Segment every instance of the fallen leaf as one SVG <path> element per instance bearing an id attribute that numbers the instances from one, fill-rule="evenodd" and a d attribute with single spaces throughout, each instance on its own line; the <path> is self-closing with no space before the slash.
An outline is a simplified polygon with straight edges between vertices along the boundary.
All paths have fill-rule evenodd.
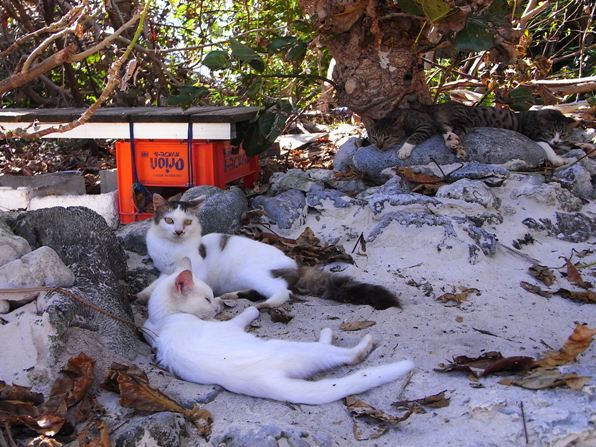
<path id="1" fill-rule="evenodd" d="M 109 429 L 105 421 L 101 421 L 98 426 L 95 422 L 88 427 L 87 427 L 77 436 L 77 440 L 79 447 L 110 447 L 111 445 L 109 433 Z"/>
<path id="2" fill-rule="evenodd" d="M 446 390 L 429 396 L 421 398 L 412 400 L 405 400 L 393 402 L 391 405 L 398 408 L 401 407 L 412 408 L 415 413 L 425 413 L 423 406 L 433 408 L 441 408 L 449 406 L 450 402 L 450 398 L 445 396 Z"/>
<path id="3" fill-rule="evenodd" d="M 584 289 L 589 289 L 593 286 L 591 283 L 584 281 L 580 273 L 573 263 L 569 260 L 566 260 L 567 278 L 568 281 L 573 284 Z"/>
<path id="4" fill-rule="evenodd" d="M 61 371 L 63 376 L 55 381 L 50 392 L 50 396 L 54 396 L 63 395 L 69 408 L 81 400 L 86 395 L 92 384 L 94 379 L 94 374 L 95 360 L 89 357 L 85 353 L 81 353 L 77 356 L 69 359 L 65 368 Z"/>
<path id="5" fill-rule="evenodd" d="M 583 303 L 596 303 L 596 292 L 589 290 L 575 291 L 577 290 L 570 290 L 561 288 L 555 292 L 558 295 L 569 300 L 578 302 Z"/>
<path id="6" fill-rule="evenodd" d="M 365 320 L 360 320 L 362 321 L 350 322 L 345 322 L 340 325 L 340 329 L 344 331 L 356 331 L 370 327 L 376 324 L 376 322 L 375 321 Z"/>
<path id="7" fill-rule="evenodd" d="M 200 408 L 196 405 L 191 409 L 184 408 L 160 391 L 155 389 L 150 386 L 146 374 L 136 366 L 129 366 L 113 363 L 108 372 L 108 376 L 104 382 L 103 387 L 110 391 L 117 390 L 121 397 L 120 404 L 125 407 L 143 411 L 156 412 L 168 411 L 182 414 L 194 424 L 201 436 L 207 438 L 211 435 L 212 416 L 209 411 Z"/>
<path id="8" fill-rule="evenodd" d="M 287 324 L 295 317 L 286 311 L 280 308 L 271 308 L 267 310 L 272 322 L 276 323 L 280 323 Z"/>
<path id="9" fill-rule="evenodd" d="M 528 268 L 530 275 L 544 283 L 547 286 L 551 286 L 556 280 L 556 278 L 553 271 L 547 267 L 539 264 L 535 264 Z"/>
<path id="10" fill-rule="evenodd" d="M 586 383 L 590 381 L 591 377 L 579 376 L 574 373 L 568 373 L 564 374 L 555 368 L 539 368 L 531 373 L 518 379 L 504 379 L 499 382 L 504 385 L 515 385 L 526 389 L 537 390 L 565 386 L 577 390 L 582 388 Z"/>
<path id="11" fill-rule="evenodd" d="M 473 377 L 478 378 L 499 372 L 515 372 L 528 370 L 533 364 L 533 358 L 529 357 L 521 356 L 503 357 L 500 352 L 487 352 L 478 357 L 457 356 L 446 365 L 441 363 L 435 371 L 442 372 L 450 372 L 455 371 L 464 372 L 472 375 Z"/>
<path id="12" fill-rule="evenodd" d="M 408 167 L 395 167 L 394 170 L 397 174 L 405 180 L 412 183 L 429 185 L 444 184 L 446 183 L 444 179 L 434 175 L 425 173 L 415 172 L 412 168 Z"/>
<path id="13" fill-rule="evenodd" d="M 41 404 L 44 400 L 43 394 L 35 392 L 32 392 L 30 388 L 18 385 L 8 385 L 4 382 L 0 380 L 0 401 L 6 400 L 15 401 L 27 402 L 32 404 L 37 405 Z"/>
<path id="14" fill-rule="evenodd" d="M 483 370 L 482 377 L 499 372 L 511 372 L 526 371 L 530 369 L 534 364 L 534 360 L 532 357 L 524 356 L 511 356 L 496 361 L 492 364 Z"/>
<path id="15" fill-rule="evenodd" d="M 377 409 L 354 396 L 348 396 L 343 400 L 353 420 L 353 432 L 355 439 L 359 441 L 371 439 L 376 439 L 382 435 L 388 430 L 390 425 L 394 425 L 407 419 L 414 411 L 408 408 L 402 416 L 394 416 Z"/>
<path id="16" fill-rule="evenodd" d="M 523 281 L 520 281 L 520 286 L 527 291 L 531 293 L 536 294 L 543 297 L 548 298 L 552 297 L 553 293 L 549 291 L 541 289 L 539 286 Z"/>
<path id="17" fill-rule="evenodd" d="M 551 352 L 535 362 L 535 366 L 546 367 L 552 367 L 575 362 L 578 356 L 589 348 L 593 338 L 596 333 L 596 329 L 591 329 L 585 324 L 576 323 L 575 329 L 564 344 L 562 348 L 557 351 Z"/>
<path id="18" fill-rule="evenodd" d="M 472 293 L 479 293 L 480 291 L 474 288 L 463 288 L 460 292 L 456 293 L 445 293 L 436 298 L 436 300 L 444 303 L 449 302 L 455 302 L 457 306 L 458 306 L 467 300 L 468 296 Z"/>

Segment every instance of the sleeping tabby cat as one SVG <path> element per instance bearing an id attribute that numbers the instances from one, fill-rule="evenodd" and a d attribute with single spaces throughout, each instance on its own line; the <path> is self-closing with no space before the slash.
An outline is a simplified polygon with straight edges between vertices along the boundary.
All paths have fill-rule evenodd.
<path id="1" fill-rule="evenodd" d="M 551 145 L 558 145 L 566 141 L 576 122 L 556 110 L 546 109 L 518 113 L 506 110 L 480 106 L 473 107 L 454 102 L 443 104 L 421 105 L 415 109 L 397 109 L 375 123 L 369 130 L 369 138 L 380 150 L 401 143 L 404 131 L 408 138 L 399 150 L 398 155 L 400 159 L 408 158 L 416 146 L 437 133 L 441 133 L 447 146 L 455 152 L 458 158 L 464 159 L 467 155 L 461 144 L 461 139 L 469 129 L 476 127 L 493 127 L 513 130 L 521 133 L 535 141 L 544 149 L 547 159 L 554 165 L 559 166 L 565 164 L 566 160 L 555 153 Z"/>

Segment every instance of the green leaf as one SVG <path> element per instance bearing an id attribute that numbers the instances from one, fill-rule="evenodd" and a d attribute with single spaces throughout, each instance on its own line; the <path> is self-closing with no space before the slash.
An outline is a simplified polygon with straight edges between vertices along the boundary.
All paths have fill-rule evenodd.
<path id="1" fill-rule="evenodd" d="M 302 41 L 298 41 L 286 52 L 286 59 L 292 62 L 302 62 L 306 55 L 307 49 L 307 44 Z"/>
<path id="2" fill-rule="evenodd" d="M 208 88 L 194 86 L 183 86 L 179 88 L 179 94 L 171 96 L 167 98 L 167 104 L 173 106 L 177 106 L 183 108 L 187 108 L 191 106 L 197 100 L 207 95 L 209 92 Z"/>
<path id="3" fill-rule="evenodd" d="M 260 132 L 266 140 L 272 142 L 280 135 L 284 128 L 286 121 L 288 117 L 285 113 L 281 113 L 269 111 L 265 111 L 258 119 L 258 124 Z"/>
<path id="4" fill-rule="evenodd" d="M 419 16 L 422 16 L 424 13 L 422 9 L 416 0 L 396 0 L 397 3 L 401 10 L 406 13 Z"/>
<path id="5" fill-rule="evenodd" d="M 257 71 L 261 72 L 265 69 L 265 65 L 261 57 L 253 49 L 246 45 L 240 42 L 235 39 L 230 39 L 229 44 L 232 51 L 232 56 L 238 58 L 242 63 L 247 63 Z"/>
<path id="6" fill-rule="evenodd" d="M 525 111 L 529 110 L 531 106 L 535 104 L 534 98 L 532 94 L 532 90 L 528 87 L 520 86 L 510 91 L 508 97 L 508 103 L 513 110 L 518 111 Z"/>
<path id="7" fill-rule="evenodd" d="M 262 86 L 262 82 L 260 80 L 256 80 L 252 82 L 248 88 L 244 93 L 245 96 L 251 99 L 253 99 L 259 92 Z"/>
<path id="8" fill-rule="evenodd" d="M 203 64 L 213 71 L 223 69 L 229 67 L 230 59 L 228 53 L 222 50 L 215 50 L 208 53 L 204 58 L 202 62 Z"/>
<path id="9" fill-rule="evenodd" d="M 296 37 L 290 36 L 282 36 L 284 37 L 279 37 L 272 40 L 267 47 L 268 52 L 273 53 L 289 47 L 297 41 Z"/>
<path id="10" fill-rule="evenodd" d="M 452 10 L 452 7 L 443 0 L 415 0 L 421 6 L 425 16 L 433 22 L 437 21 L 449 14 Z"/>
<path id="11" fill-rule="evenodd" d="M 486 28 L 486 23 L 477 17 L 475 18 L 470 18 L 463 29 L 456 34 L 454 41 L 455 48 L 459 51 L 481 51 L 491 49 L 494 43 L 493 37 Z"/>

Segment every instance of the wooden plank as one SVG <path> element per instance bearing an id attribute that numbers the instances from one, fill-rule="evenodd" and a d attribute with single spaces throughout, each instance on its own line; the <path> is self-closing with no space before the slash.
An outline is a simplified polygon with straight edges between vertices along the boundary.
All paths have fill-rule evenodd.
<path id="1" fill-rule="evenodd" d="M 78 139 L 129 139 L 129 125 L 125 122 L 88 122 L 67 132 L 49 134 L 43 138 Z M 188 136 L 188 123 L 173 123 L 163 122 L 159 123 L 139 122 L 134 125 L 135 139 L 168 139 L 185 140 Z M 218 140 L 231 140 L 235 135 L 235 125 L 230 123 L 193 123 L 193 139 Z M 6 131 L 27 127 L 28 123 L 18 122 L 6 122 L 0 116 L 0 126 Z M 61 123 L 39 123 L 35 130 L 41 130 Z"/>
<path id="2" fill-rule="evenodd" d="M 187 123 L 189 119 L 193 122 L 212 123 L 234 123 L 249 120 L 255 117 L 258 111 L 257 107 L 239 107 L 211 106 L 209 107 L 193 107 L 185 110 L 177 107 L 108 107 L 100 109 L 91 117 L 90 122 L 103 122 L 126 123 L 131 119 L 136 122 L 158 122 Z M 0 122 L 31 122 L 35 120 L 44 123 L 65 123 L 75 120 L 83 113 L 84 109 L 72 108 L 61 108 L 57 109 L 0 109 Z"/>

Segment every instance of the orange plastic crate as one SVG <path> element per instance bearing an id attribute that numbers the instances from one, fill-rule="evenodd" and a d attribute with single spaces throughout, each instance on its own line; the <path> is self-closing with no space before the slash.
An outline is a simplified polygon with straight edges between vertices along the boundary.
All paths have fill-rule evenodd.
<path id="1" fill-rule="evenodd" d="M 162 187 L 185 188 L 200 185 L 211 185 L 223 188 L 232 181 L 243 179 L 244 186 L 251 187 L 258 177 L 259 171 L 258 156 L 248 157 L 241 148 L 235 155 L 229 141 L 193 140 L 191 157 L 192 165 L 189 177 L 189 168 L 188 145 L 186 141 L 174 140 L 135 140 L 135 158 L 138 181 L 146 187 Z M 136 212 L 133 200 L 133 182 L 132 155 L 129 141 L 116 141 L 116 155 L 118 178 L 118 194 L 121 223 L 128 223 L 149 218 L 153 214 Z"/>

